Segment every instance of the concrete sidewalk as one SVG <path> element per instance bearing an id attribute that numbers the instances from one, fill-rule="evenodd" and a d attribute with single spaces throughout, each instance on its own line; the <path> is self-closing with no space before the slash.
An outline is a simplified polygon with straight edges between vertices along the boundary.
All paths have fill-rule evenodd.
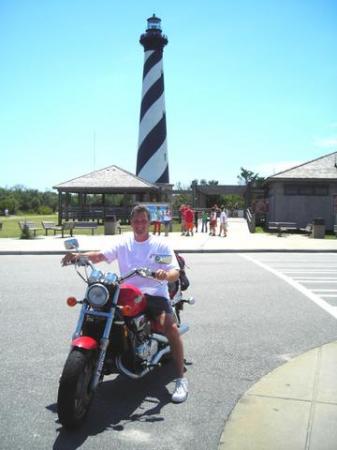
<path id="1" fill-rule="evenodd" d="M 245 393 L 232 412 L 226 424 L 220 440 L 219 450 L 337 450 L 337 382 L 336 378 L 337 358 L 337 341 L 310 351 L 289 361 L 266 376 Z M 166 238 L 177 251 L 194 253 L 219 252 L 337 252 L 337 239 L 312 239 L 303 235 L 286 235 L 279 237 L 275 234 L 250 234 L 244 219 L 230 219 L 227 237 L 212 237 L 205 233 L 198 232 L 188 238 L 177 233 L 172 233 Z M 9 239 L 0 239 L 0 255 L 33 254 L 64 254 L 64 239 L 58 236 L 40 236 L 31 240 Z M 112 240 L 120 239 L 120 235 L 102 236 L 75 235 L 79 240 L 81 251 L 96 250 L 108 247 Z"/>
<path id="2" fill-rule="evenodd" d="M 226 424 L 220 440 L 219 450 L 335 450 L 337 446 L 337 383 L 336 378 L 337 356 L 337 342 L 333 342 L 305 353 L 273 371 L 263 378 L 244 394 L 233 410 Z"/>
<path id="3" fill-rule="evenodd" d="M 244 219 L 229 219 L 228 235 L 226 238 L 217 236 L 213 237 L 208 235 L 208 233 L 194 233 L 194 236 L 181 236 L 180 233 L 170 233 L 168 237 L 163 237 L 170 242 L 174 249 L 184 252 L 262 252 L 268 251 L 311 252 L 337 252 L 337 239 L 312 239 L 305 235 L 285 234 L 280 238 L 275 234 L 256 233 L 254 234 L 249 233 L 247 225 Z M 0 239 L 0 254 L 60 254 L 64 253 L 64 240 L 59 236 L 39 236 L 34 239 L 28 240 L 13 239 L 7 238 Z M 101 235 L 92 236 L 80 234 L 75 235 L 79 241 L 81 250 L 97 250 L 103 248 L 108 247 L 111 240 L 120 239 L 120 235 L 107 236 Z"/>

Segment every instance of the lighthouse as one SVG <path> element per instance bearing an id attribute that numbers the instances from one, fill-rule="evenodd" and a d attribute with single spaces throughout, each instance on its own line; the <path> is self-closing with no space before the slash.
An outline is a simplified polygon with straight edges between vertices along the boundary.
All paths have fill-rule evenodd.
<path id="1" fill-rule="evenodd" d="M 141 35 L 140 42 L 144 49 L 144 59 L 141 108 L 140 115 L 138 149 L 136 175 L 152 183 L 169 183 L 169 175 L 167 149 L 167 140 L 166 119 L 164 91 L 163 56 L 163 48 L 168 42 L 167 37 L 162 34 L 161 25 L 161 19 L 157 17 L 153 14 L 153 16 L 147 19 L 147 28 L 145 33 Z"/>

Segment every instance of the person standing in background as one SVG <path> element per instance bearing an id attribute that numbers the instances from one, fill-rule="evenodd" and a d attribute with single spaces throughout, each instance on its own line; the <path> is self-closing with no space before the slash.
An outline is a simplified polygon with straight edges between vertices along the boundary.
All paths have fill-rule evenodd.
<path id="1" fill-rule="evenodd" d="M 225 208 L 223 206 L 220 216 L 220 225 L 219 236 L 221 236 L 223 230 L 224 237 L 228 236 L 227 235 L 228 224 L 228 220 Z"/>
<path id="2" fill-rule="evenodd" d="M 162 216 L 161 213 L 160 206 L 157 206 L 157 208 L 154 214 L 154 223 L 153 221 L 154 226 L 153 230 L 153 234 L 154 236 L 157 232 L 159 236 L 161 232 L 161 220 Z"/>
<path id="3" fill-rule="evenodd" d="M 185 209 L 185 214 L 186 232 L 186 236 L 193 236 L 194 215 L 194 212 L 192 208 L 188 205 L 186 206 L 188 206 L 186 210 Z"/>
<path id="4" fill-rule="evenodd" d="M 181 234 L 182 236 L 185 235 L 186 231 L 186 227 L 185 212 L 187 208 L 188 207 L 184 204 L 182 204 L 179 209 L 181 222 Z"/>
<path id="5" fill-rule="evenodd" d="M 170 208 L 168 207 L 166 207 L 166 208 L 163 215 L 163 220 L 165 232 L 165 236 L 168 236 L 171 222 L 172 220 L 172 213 Z"/>
<path id="6" fill-rule="evenodd" d="M 198 225 L 199 213 L 196 209 L 194 212 L 194 221 L 195 231 L 197 234 L 198 230 Z"/>
<path id="7" fill-rule="evenodd" d="M 211 211 L 210 218 L 210 234 L 211 236 L 215 236 L 216 235 L 217 219 L 217 211 L 215 207 L 213 207 Z"/>
<path id="8" fill-rule="evenodd" d="M 202 225 L 201 232 L 206 232 L 207 234 L 208 229 L 207 225 L 208 221 L 208 215 L 206 210 L 203 210 L 201 216 Z"/>

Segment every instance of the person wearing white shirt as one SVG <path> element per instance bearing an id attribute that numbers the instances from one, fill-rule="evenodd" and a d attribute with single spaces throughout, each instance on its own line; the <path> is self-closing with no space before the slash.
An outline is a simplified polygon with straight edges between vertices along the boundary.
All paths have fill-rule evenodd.
<path id="1" fill-rule="evenodd" d="M 180 403 L 186 400 L 188 393 L 188 383 L 184 375 L 184 360 L 183 343 L 173 316 L 171 305 L 169 301 L 168 282 L 174 282 L 178 280 L 180 274 L 178 261 L 172 248 L 167 242 L 156 236 L 150 235 L 149 230 L 151 217 L 149 211 L 143 206 L 137 206 L 132 209 L 130 220 L 133 234 L 123 236 L 120 240 L 113 242 L 109 248 L 101 251 L 88 252 L 80 254 L 87 256 L 93 263 L 118 261 L 121 276 L 136 267 L 146 266 L 154 272 L 156 280 L 146 279 L 136 275 L 131 282 L 146 294 L 149 313 L 154 317 L 157 327 L 167 338 L 170 344 L 172 355 L 176 364 L 178 376 L 174 393 L 172 395 L 172 402 Z M 77 253 L 68 253 L 62 260 L 63 265 L 73 262 L 81 255 Z M 160 263 L 160 255 L 172 256 L 171 263 L 165 264 Z M 162 283 L 155 282 L 159 279 Z"/>
<path id="2" fill-rule="evenodd" d="M 223 231 L 224 238 L 225 237 L 227 236 L 228 226 L 228 220 L 225 208 L 223 208 L 220 215 L 220 225 L 219 236 L 221 236 Z"/>

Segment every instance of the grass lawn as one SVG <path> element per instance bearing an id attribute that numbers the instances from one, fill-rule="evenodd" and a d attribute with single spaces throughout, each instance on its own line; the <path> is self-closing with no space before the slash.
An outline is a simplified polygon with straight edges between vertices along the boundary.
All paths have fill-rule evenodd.
<path id="1" fill-rule="evenodd" d="M 52 215 L 27 215 L 11 216 L 7 217 L 3 216 L 0 217 L 0 222 L 2 222 L 2 228 L 0 231 L 0 238 L 19 238 L 21 234 L 21 231 L 18 224 L 18 221 L 23 221 L 25 220 L 33 222 L 38 226 L 36 227 L 41 227 L 41 230 L 37 231 L 37 236 L 45 236 L 45 232 L 42 226 L 41 221 L 49 221 L 57 223 L 58 218 L 56 214 Z M 95 231 L 95 235 L 104 235 L 104 225 L 99 225 Z M 74 234 L 84 234 L 91 235 L 91 229 L 86 230 L 76 229 Z M 180 224 L 173 222 L 173 231 L 177 232 L 180 231 Z M 48 235 L 52 236 L 54 232 L 49 231 Z M 164 230 L 164 227 L 161 228 Z"/>
<path id="2" fill-rule="evenodd" d="M 36 232 L 37 236 L 45 236 L 45 232 L 42 226 L 41 221 L 49 221 L 57 223 L 58 218 L 56 214 L 54 215 L 29 215 L 11 216 L 7 217 L 1 216 L 0 221 L 3 224 L 2 229 L 0 232 L 0 238 L 19 238 L 21 234 L 20 228 L 17 221 L 22 221 L 27 220 L 35 223 L 35 224 L 42 229 Z M 95 234 L 104 234 L 104 227 L 105 226 L 101 225 L 95 230 Z M 87 230 L 76 230 L 76 234 L 91 234 L 91 230 L 89 229 Z M 50 230 L 48 234 L 50 236 L 54 234 Z"/>

